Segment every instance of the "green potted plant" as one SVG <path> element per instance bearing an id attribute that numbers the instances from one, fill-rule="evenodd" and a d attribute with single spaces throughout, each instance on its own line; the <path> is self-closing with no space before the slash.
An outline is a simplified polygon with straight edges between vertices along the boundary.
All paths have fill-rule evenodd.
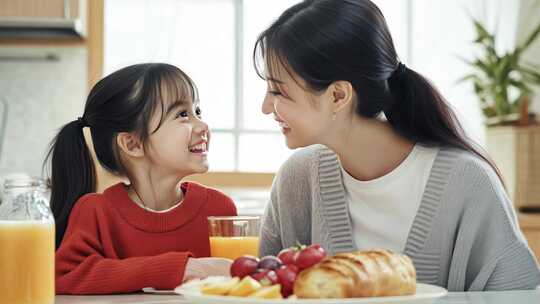
<path id="1" fill-rule="evenodd" d="M 496 49 L 496 36 L 488 31 L 479 20 L 472 18 L 477 35 L 473 43 L 479 47 L 479 55 L 471 60 L 465 60 L 473 69 L 471 73 L 459 80 L 471 83 L 480 102 L 486 125 L 486 147 L 489 153 L 503 174 L 508 192 L 519 210 L 540 210 L 540 175 L 536 173 L 540 171 L 540 126 L 534 119 L 534 114 L 529 113 L 529 102 L 532 96 L 534 87 L 540 85 L 540 67 L 530 63 L 525 63 L 523 59 L 524 52 L 530 47 L 540 34 L 540 23 L 527 36 L 523 43 L 508 51 L 499 54 Z"/>
<path id="2" fill-rule="evenodd" d="M 496 36 L 488 31 L 479 20 L 472 18 L 477 35 L 473 43 L 479 47 L 480 54 L 472 60 L 462 59 L 473 68 L 472 72 L 464 77 L 460 81 L 472 81 L 475 93 L 479 98 L 487 126 L 508 125 L 518 124 L 518 122 L 527 123 L 529 119 L 528 106 L 533 87 L 540 84 L 540 67 L 532 64 L 523 63 L 522 55 L 540 35 L 540 23 L 529 35 L 523 44 L 519 45 L 512 50 L 499 54 L 496 49 Z"/>

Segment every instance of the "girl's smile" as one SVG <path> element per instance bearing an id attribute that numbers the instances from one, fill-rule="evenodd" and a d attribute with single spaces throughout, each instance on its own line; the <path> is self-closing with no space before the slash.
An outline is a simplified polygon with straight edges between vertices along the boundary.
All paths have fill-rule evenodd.
<path id="1" fill-rule="evenodd" d="M 206 139 L 202 139 L 204 140 L 201 140 L 195 144 L 189 147 L 189 152 L 198 156 L 206 157 L 208 153 L 208 147 L 207 143 L 208 143 Z"/>

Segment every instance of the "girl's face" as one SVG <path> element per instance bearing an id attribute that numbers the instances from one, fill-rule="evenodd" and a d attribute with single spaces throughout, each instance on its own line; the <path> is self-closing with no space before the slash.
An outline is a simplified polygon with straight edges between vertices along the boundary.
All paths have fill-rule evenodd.
<path id="1" fill-rule="evenodd" d="M 332 122 L 331 93 L 327 90 L 321 93 L 314 93 L 310 92 L 305 89 L 306 85 L 299 77 L 290 75 L 282 66 L 277 66 L 272 70 L 276 71 L 277 78 L 267 77 L 267 92 L 262 105 L 262 112 L 265 114 L 272 114 L 279 125 L 286 139 L 286 145 L 291 149 L 302 147 L 324 142 L 324 138 L 329 134 L 329 128 Z"/>
<path id="2" fill-rule="evenodd" d="M 197 173 L 203 173 L 207 171 L 209 167 L 207 157 L 210 137 L 208 125 L 202 119 L 202 115 L 201 110 L 198 104 L 191 101 L 178 101 L 170 103 L 166 108 L 163 121 L 158 130 L 150 134 L 146 145 L 149 158 L 152 164 L 164 171 L 186 175 Z M 155 111 L 158 112 L 152 119 L 150 125 L 150 130 L 155 130 L 160 121 L 161 115 L 160 111 Z"/>

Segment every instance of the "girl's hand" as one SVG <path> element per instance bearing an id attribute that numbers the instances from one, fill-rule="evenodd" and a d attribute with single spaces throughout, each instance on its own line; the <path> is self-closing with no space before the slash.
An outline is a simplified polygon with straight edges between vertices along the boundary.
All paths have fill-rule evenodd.
<path id="1" fill-rule="evenodd" d="M 230 276 L 230 267 L 232 263 L 232 260 L 223 258 L 217 258 L 209 257 L 207 258 L 189 258 L 187 263 L 183 281 L 185 282 L 191 280 L 196 279 L 200 279 L 205 278 L 209 276 Z"/>

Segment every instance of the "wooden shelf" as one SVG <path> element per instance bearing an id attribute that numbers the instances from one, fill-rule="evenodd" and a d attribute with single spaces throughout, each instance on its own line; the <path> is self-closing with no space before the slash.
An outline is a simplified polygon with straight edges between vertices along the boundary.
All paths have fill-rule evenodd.
<path id="1" fill-rule="evenodd" d="M 58 18 L 63 18 L 65 13 L 64 0 L 20 0 L 2 0 L 0 3 L 0 16 L 11 17 L 35 17 Z M 67 17 L 71 18 L 75 18 L 79 16 L 80 0 L 68 0 L 69 8 Z M 88 0 L 88 2 L 95 1 L 93 0 Z"/>
<path id="2" fill-rule="evenodd" d="M 98 82 L 103 76 L 104 54 L 104 0 L 92 0 L 88 2 L 88 35 L 87 39 L 88 53 L 88 89 L 90 90 L 96 82 Z"/>
<path id="3" fill-rule="evenodd" d="M 257 173 L 235 172 L 208 172 L 210 173 L 190 176 L 187 180 L 193 181 L 213 187 L 225 187 L 248 188 L 265 188 L 270 189 L 274 177 L 274 173 Z"/>
<path id="4" fill-rule="evenodd" d="M 538 262 L 540 262 L 540 213 L 534 214 L 536 213 L 522 213 L 518 212 L 518 218 L 522 232 L 527 240 L 529 245 L 535 254 Z"/>
<path id="5" fill-rule="evenodd" d="M 540 213 L 526 213 L 518 212 L 518 217 L 521 229 L 535 229 L 540 231 Z"/>
<path id="6" fill-rule="evenodd" d="M 54 39 L 48 38 L 25 38 L 27 39 L 19 38 L 5 38 L 0 40 L 0 46 L 17 47 L 43 47 L 41 46 L 49 47 L 76 47 L 85 46 L 87 42 L 85 39 L 73 37 L 68 38 L 58 38 Z"/>

